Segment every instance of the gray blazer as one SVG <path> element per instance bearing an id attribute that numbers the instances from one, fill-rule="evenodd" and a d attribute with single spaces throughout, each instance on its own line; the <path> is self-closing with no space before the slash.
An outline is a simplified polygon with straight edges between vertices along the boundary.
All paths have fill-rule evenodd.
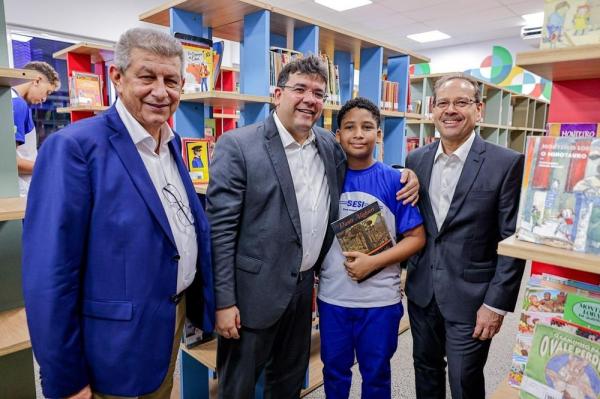
<path id="1" fill-rule="evenodd" d="M 427 243 L 423 250 L 409 260 L 406 290 L 408 298 L 421 307 L 427 306 L 434 295 L 441 312 L 447 321 L 475 323 L 477 311 L 483 303 L 502 310 L 513 311 L 516 301 L 524 268 L 524 260 L 497 255 L 497 243 L 515 232 L 523 167 L 523 155 L 509 149 L 488 143 L 476 136 L 467 158 L 446 218 L 439 231 L 437 226 L 429 197 L 439 193 L 428 193 L 434 158 L 439 143 L 433 143 L 411 152 L 407 157 L 406 166 L 416 172 L 421 183 L 419 205 L 427 233 Z"/>
<path id="2" fill-rule="evenodd" d="M 216 145 L 210 171 L 211 175 L 207 193 L 207 215 L 211 226 L 212 248 L 216 304 L 217 310 L 237 304 L 243 326 L 254 328 L 268 328 L 280 318 L 291 299 L 296 286 L 302 258 L 301 223 L 292 179 L 284 149 L 272 114 L 265 121 L 228 132 L 222 135 Z M 331 198 L 329 213 L 329 223 L 337 219 L 339 196 L 345 170 L 345 157 L 331 132 L 314 126 L 317 148 L 323 161 Z M 318 263 L 330 247 L 333 237 L 329 228 Z"/>

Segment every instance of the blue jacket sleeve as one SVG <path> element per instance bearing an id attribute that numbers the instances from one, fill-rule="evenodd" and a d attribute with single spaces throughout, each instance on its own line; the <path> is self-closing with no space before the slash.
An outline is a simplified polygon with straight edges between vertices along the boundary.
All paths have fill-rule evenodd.
<path id="1" fill-rule="evenodd" d="M 65 397 L 77 392 L 89 383 L 81 336 L 81 300 L 80 283 L 86 260 L 85 249 L 91 208 L 93 204 L 87 165 L 82 149 L 73 137 L 58 133 L 48 138 L 42 147 L 36 162 L 29 194 L 23 231 L 23 289 L 29 329 L 34 353 L 39 364 L 44 395 L 48 397 Z"/>

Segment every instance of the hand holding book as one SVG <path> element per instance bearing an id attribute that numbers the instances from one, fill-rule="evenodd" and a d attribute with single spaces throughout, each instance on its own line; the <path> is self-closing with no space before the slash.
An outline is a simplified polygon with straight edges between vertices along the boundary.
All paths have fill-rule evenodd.
<path id="1" fill-rule="evenodd" d="M 375 261 L 375 255 L 372 256 L 367 254 L 355 251 L 341 253 L 346 257 L 344 265 L 349 277 L 353 280 L 359 282 L 364 280 L 374 274 L 380 268 Z"/>

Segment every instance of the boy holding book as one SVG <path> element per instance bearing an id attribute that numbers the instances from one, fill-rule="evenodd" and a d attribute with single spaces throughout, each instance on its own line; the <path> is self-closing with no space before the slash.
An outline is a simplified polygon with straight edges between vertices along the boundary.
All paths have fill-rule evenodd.
<path id="1" fill-rule="evenodd" d="M 380 131 L 380 113 L 376 105 L 364 98 L 357 98 L 347 102 L 339 112 L 336 136 L 347 156 L 348 166 L 339 205 L 339 217 L 343 218 L 377 201 L 390 234 L 393 238 L 401 234 L 404 238 L 389 249 L 371 256 L 358 252 L 344 252 L 336 239 L 322 264 L 318 299 L 320 319 L 321 345 L 321 355 L 324 365 L 324 381 L 326 394 L 329 399 L 348 398 L 352 374 L 351 369 L 356 354 L 362 378 L 362 397 L 372 399 L 391 397 L 391 381 L 390 360 L 397 348 L 399 322 L 404 312 L 401 300 L 399 263 L 418 252 L 425 245 L 425 233 L 418 208 L 404 205 L 395 199 L 395 193 L 402 187 L 399 171 L 375 160 L 373 156 L 377 135 Z"/>

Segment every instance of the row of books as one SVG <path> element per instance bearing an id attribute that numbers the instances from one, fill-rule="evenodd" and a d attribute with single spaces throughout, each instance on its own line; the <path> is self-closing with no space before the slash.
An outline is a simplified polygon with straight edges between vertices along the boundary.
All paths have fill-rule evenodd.
<path id="1" fill-rule="evenodd" d="M 545 273 L 541 275 L 532 275 L 526 288 L 509 377 L 509 384 L 521 389 L 520 398 L 597 398 L 600 393 L 600 330 L 600 286 Z"/>
<path id="2" fill-rule="evenodd" d="M 270 93 L 273 94 L 276 86 L 277 86 L 277 81 L 279 74 L 285 65 L 290 62 L 296 59 L 304 57 L 302 53 L 294 50 L 276 47 L 271 47 L 269 52 L 270 60 Z"/>
<path id="3" fill-rule="evenodd" d="M 381 82 L 381 91 L 380 108 L 384 110 L 388 110 L 397 111 L 399 108 L 398 100 L 399 92 L 399 83 L 382 79 Z"/>
<path id="4" fill-rule="evenodd" d="M 328 97 L 327 103 L 335 105 L 341 105 L 340 90 L 340 83 L 338 66 L 334 64 L 330 58 L 325 54 L 321 52 L 320 56 L 323 62 L 327 65 L 328 75 L 328 81 L 326 90 Z"/>
<path id="5" fill-rule="evenodd" d="M 517 230 L 517 238 L 522 240 L 580 252 L 600 255 L 600 141 L 598 124 L 562 124 L 548 127 L 549 136 L 529 137 L 525 151 L 526 155 Z"/>
<path id="6" fill-rule="evenodd" d="M 406 140 L 406 152 L 407 154 L 420 146 L 420 141 L 419 137 L 407 137 Z M 439 137 L 431 136 L 425 136 L 423 142 L 424 145 L 427 145 L 436 141 L 439 140 Z"/>

